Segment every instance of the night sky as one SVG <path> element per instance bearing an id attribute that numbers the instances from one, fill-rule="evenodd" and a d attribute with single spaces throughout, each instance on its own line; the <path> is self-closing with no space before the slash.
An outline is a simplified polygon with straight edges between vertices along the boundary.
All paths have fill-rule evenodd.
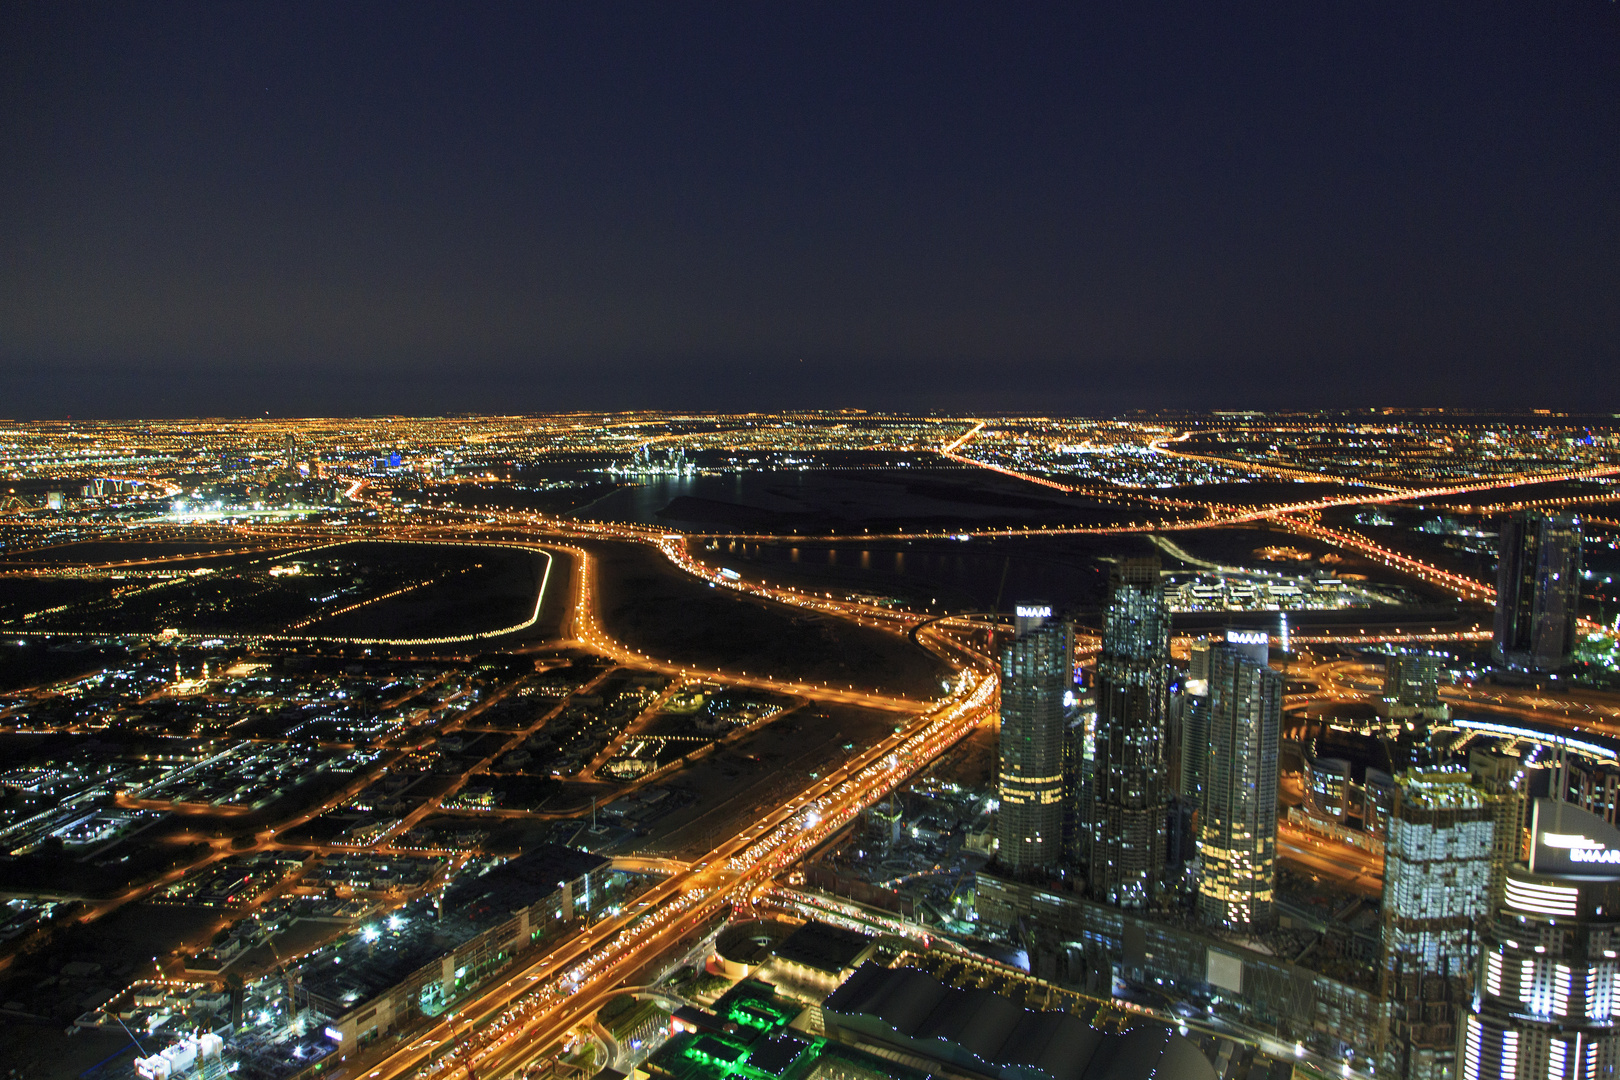
<path id="1" fill-rule="evenodd" d="M 1133 408 L 1435 405 L 1620 410 L 1620 3 L 971 4 L 405 3 L 16 3 L 0 7 L 0 417 L 831 407 L 1100 413 Z"/>

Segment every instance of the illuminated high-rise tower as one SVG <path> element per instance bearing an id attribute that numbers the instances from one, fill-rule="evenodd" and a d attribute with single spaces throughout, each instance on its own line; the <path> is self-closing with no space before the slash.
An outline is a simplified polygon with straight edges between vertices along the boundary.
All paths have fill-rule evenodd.
<path id="1" fill-rule="evenodd" d="M 1161 888 L 1166 862 L 1166 827 L 1171 794 L 1166 755 L 1170 617 L 1164 595 L 1157 557 L 1119 560 L 1111 573 L 1095 682 L 1097 712 L 1089 824 L 1091 838 L 1087 872 L 1090 895 L 1106 903 L 1128 908 L 1147 908 Z"/>
<path id="2" fill-rule="evenodd" d="M 1208 755 L 1209 735 L 1209 663 L 1211 647 L 1218 643 L 1213 639 L 1201 639 L 1191 643 L 1188 672 L 1182 687 L 1183 700 L 1180 739 L 1178 794 L 1196 811 L 1201 809 Z"/>
<path id="3" fill-rule="evenodd" d="M 1566 803 L 1540 798 L 1534 806 L 1531 858 L 1508 869 L 1502 902 L 1484 930 L 1472 999 L 1459 1028 L 1459 1080 L 1492 1080 L 1503 1077 L 1584 1080 L 1620 1075 L 1620 870 L 1620 831 L 1603 819 Z"/>
<path id="4" fill-rule="evenodd" d="M 1488 913 L 1495 840 L 1494 798 L 1463 768 L 1403 772 L 1396 779 L 1395 805 L 1388 822 L 1383 899 L 1382 990 L 1392 1012 L 1388 1066 L 1403 1080 L 1451 1080 L 1455 1075 L 1457 1025 L 1473 990 L 1473 970 L 1478 956 L 1479 935 Z"/>
<path id="5" fill-rule="evenodd" d="M 1382 700 L 1376 706 L 1379 715 L 1391 719 L 1421 718 L 1442 720 L 1449 718 L 1449 711 L 1439 698 L 1439 688 L 1446 682 L 1445 659 L 1443 655 L 1425 649 L 1399 649 L 1387 659 Z"/>
<path id="6" fill-rule="evenodd" d="M 1501 525 L 1493 651 L 1494 662 L 1507 672 L 1533 676 L 1554 673 L 1570 665 L 1575 644 L 1582 553 L 1580 520 L 1572 516 L 1521 512 L 1511 516 Z"/>
<path id="7" fill-rule="evenodd" d="M 1198 771 L 1201 777 L 1198 830 L 1200 863 L 1198 910 L 1204 923 L 1242 932 L 1269 929 L 1273 924 L 1279 743 L 1284 687 L 1283 676 L 1268 666 L 1269 637 L 1266 631 L 1230 629 L 1222 641 L 1206 645 L 1207 685 L 1204 704 L 1206 742 Z"/>
<path id="8" fill-rule="evenodd" d="M 1475 785 L 1488 794 L 1493 812 L 1493 851 L 1489 891 L 1488 911 L 1493 911 L 1502 905 L 1508 871 L 1519 858 L 1526 813 L 1527 786 L 1523 758 L 1503 752 L 1501 748 L 1475 744 L 1469 748 L 1469 768 Z"/>
<path id="9" fill-rule="evenodd" d="M 1069 738 L 1066 698 L 1073 689 L 1071 628 L 1067 622 L 1052 619 L 1049 607 L 1019 606 L 1016 636 L 1001 653 L 1000 760 L 998 832 L 998 862 L 1012 874 L 1054 869 L 1063 861 L 1065 774 L 1065 747 Z"/>

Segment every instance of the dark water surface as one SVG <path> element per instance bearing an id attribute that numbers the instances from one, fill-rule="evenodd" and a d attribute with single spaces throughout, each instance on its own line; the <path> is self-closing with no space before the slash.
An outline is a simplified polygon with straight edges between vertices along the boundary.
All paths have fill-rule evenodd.
<path id="1" fill-rule="evenodd" d="M 1111 519 L 1118 513 L 1088 501 L 977 469 L 952 470 L 875 468 L 862 470 L 841 469 L 771 470 L 713 475 L 650 475 L 624 478 L 629 485 L 572 512 L 573 516 L 598 520 L 666 526 L 701 532 L 805 533 L 855 531 L 870 524 L 874 531 L 895 531 L 910 526 L 922 531 L 1010 524 L 1018 525 L 1080 523 L 1101 515 Z"/>
<path id="2" fill-rule="evenodd" d="M 814 588 L 842 589 L 886 596 L 935 610 L 1009 611 L 1017 603 L 1039 602 L 1070 610 L 1101 604 L 1107 567 L 1097 561 L 1104 556 L 1146 554 L 1151 548 L 1137 537 L 1069 538 L 1004 538 L 968 540 L 810 542 L 721 540 L 695 542 L 693 552 L 712 565 L 731 568 L 742 574 Z"/>

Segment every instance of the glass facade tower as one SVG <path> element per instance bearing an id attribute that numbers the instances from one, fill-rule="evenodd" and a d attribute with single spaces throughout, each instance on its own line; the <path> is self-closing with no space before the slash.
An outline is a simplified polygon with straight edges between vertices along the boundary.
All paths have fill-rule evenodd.
<path id="1" fill-rule="evenodd" d="M 1284 687 L 1283 677 L 1268 666 L 1268 635 L 1263 631 L 1228 630 L 1225 641 L 1208 646 L 1207 740 L 1201 765 L 1202 789 L 1199 805 L 1198 848 L 1200 861 L 1198 913 L 1204 923 L 1239 932 L 1268 930 L 1273 926 L 1277 812 L 1278 755 Z"/>
<path id="2" fill-rule="evenodd" d="M 1573 516 L 1520 512 L 1509 517 L 1501 526 L 1493 650 L 1495 663 L 1507 672 L 1534 675 L 1554 673 L 1570 665 L 1575 644 L 1582 554 L 1580 521 Z"/>
<path id="3" fill-rule="evenodd" d="M 1050 609 L 1025 607 L 1019 609 L 1019 631 L 1001 655 L 999 814 L 997 819 L 998 863 L 1013 874 L 1055 869 L 1064 859 L 1065 791 L 1066 749 L 1070 740 L 1066 697 L 1072 689 L 1072 630 L 1067 622 L 1050 620 Z"/>
<path id="4" fill-rule="evenodd" d="M 1166 827 L 1171 793 L 1166 754 L 1170 616 L 1164 595 L 1157 558 L 1119 560 L 1111 574 L 1095 683 L 1097 713 L 1089 826 L 1088 887 L 1093 898 L 1119 907 L 1144 908 L 1152 904 L 1162 885 L 1166 862 Z"/>

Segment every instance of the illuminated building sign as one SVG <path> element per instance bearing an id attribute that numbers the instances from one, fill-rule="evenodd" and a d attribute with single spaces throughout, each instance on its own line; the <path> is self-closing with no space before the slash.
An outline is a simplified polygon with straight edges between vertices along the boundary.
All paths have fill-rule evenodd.
<path id="1" fill-rule="evenodd" d="M 1530 867 L 1532 873 L 1559 876 L 1620 879 L 1620 831 L 1603 819 L 1576 806 L 1550 799 L 1539 799 L 1535 802 L 1533 824 L 1535 842 L 1531 852 Z"/>
<path id="2" fill-rule="evenodd" d="M 344 1039 L 344 1033 L 340 1030 L 331 1026 L 327 1026 L 324 1031 L 325 1036 L 337 1042 L 342 1042 Z"/>
<path id="3" fill-rule="evenodd" d="M 1016 617 L 1021 618 L 1050 618 L 1052 614 L 1051 606 L 1040 606 L 1020 605 L 1015 608 Z"/>
<path id="4" fill-rule="evenodd" d="M 1225 642 L 1227 647 L 1235 650 L 1247 660 L 1255 664 L 1265 666 L 1269 661 L 1269 649 L 1270 635 L 1268 630 L 1253 628 L 1244 629 L 1228 627 L 1224 633 Z"/>
<path id="5" fill-rule="evenodd" d="M 1571 861 L 1578 863 L 1598 863 L 1611 864 L 1620 863 L 1620 850 L 1587 850 L 1575 849 L 1570 852 Z"/>

